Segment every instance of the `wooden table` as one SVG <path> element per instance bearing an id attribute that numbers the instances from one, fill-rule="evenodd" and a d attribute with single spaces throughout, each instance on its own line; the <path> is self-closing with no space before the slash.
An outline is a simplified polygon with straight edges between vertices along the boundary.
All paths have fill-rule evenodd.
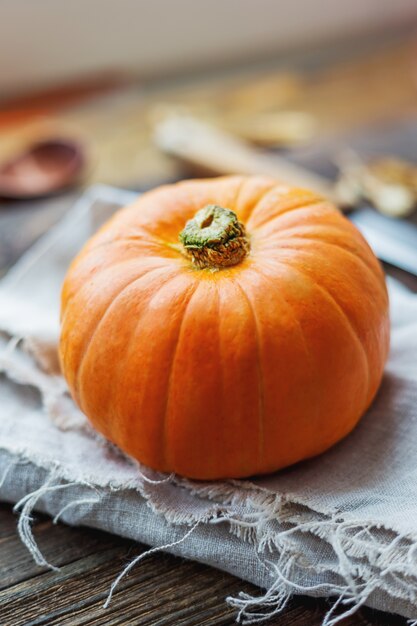
<path id="1" fill-rule="evenodd" d="M 143 625 L 196 626 L 233 625 L 235 613 L 225 602 L 225 598 L 242 590 L 256 594 L 260 592 L 255 587 L 221 571 L 165 554 L 154 554 L 135 568 L 120 584 L 109 609 L 105 611 L 101 608 L 111 583 L 129 560 L 146 550 L 146 546 L 91 529 L 71 528 L 58 523 L 55 527 L 50 519 L 37 514 L 34 532 L 40 548 L 49 561 L 61 568 L 59 572 L 53 572 L 37 566 L 17 535 L 16 528 L 17 519 L 9 504 L 0 504 L 0 626 L 36 626 L 45 625 L 90 626 Z M 71 193 L 38 203 L 0 203 L 0 276 L 12 264 L 29 245 L 63 215 L 77 194 Z M 304 598 L 295 598 L 281 615 L 269 621 L 269 625 L 319 626 L 330 605 L 329 601 Z M 404 619 L 363 608 L 342 623 L 346 626 L 360 626 L 405 625 Z M 417 291 L 417 280 L 399 271 L 387 268 L 388 273 L 395 275 Z"/>

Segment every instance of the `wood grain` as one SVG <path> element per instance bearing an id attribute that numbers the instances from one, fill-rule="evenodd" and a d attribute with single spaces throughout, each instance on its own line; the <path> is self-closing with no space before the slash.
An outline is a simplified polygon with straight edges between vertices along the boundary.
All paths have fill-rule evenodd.
<path id="1" fill-rule="evenodd" d="M 36 566 L 27 550 L 20 543 L 15 532 L 16 518 L 9 505 L 0 505 L 0 579 L 3 588 L 0 592 L 0 622 L 1 626 L 143 626 L 226 626 L 234 624 L 235 613 L 225 602 L 225 598 L 242 590 L 254 594 L 260 593 L 255 587 L 232 576 L 209 567 L 164 554 L 154 554 L 132 571 L 121 583 L 109 608 L 105 611 L 102 607 L 111 583 L 128 561 L 145 550 L 145 546 L 100 532 L 81 528 L 72 528 L 59 524 L 55 526 L 44 516 L 37 516 L 35 535 L 41 549 L 50 562 L 61 567 L 60 572 L 52 572 Z M 291 602 L 286 611 L 267 623 L 271 626 L 319 626 L 331 603 L 321 600 L 298 598 Z M 344 626 L 405 626 L 405 620 L 364 609 L 344 622 Z"/>
<path id="2" fill-rule="evenodd" d="M 80 558 L 106 549 L 109 545 L 108 536 L 98 531 L 87 532 L 79 529 L 72 529 L 71 534 L 63 524 L 54 526 L 48 518 L 41 519 L 36 528 L 37 542 L 41 550 L 45 548 L 49 561 L 54 565 L 60 567 Z M 0 591 L 20 583 L 47 571 L 47 568 L 40 568 L 32 559 L 28 561 L 28 551 L 21 541 L 16 530 L 17 517 L 5 506 L 1 504 L 0 513 L 0 522 L 2 529 L 0 536 L 0 562 L 1 566 Z"/>

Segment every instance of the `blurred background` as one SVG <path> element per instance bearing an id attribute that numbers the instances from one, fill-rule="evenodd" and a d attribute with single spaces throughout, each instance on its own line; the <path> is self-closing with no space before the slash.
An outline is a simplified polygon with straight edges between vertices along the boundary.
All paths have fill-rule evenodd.
<path id="1" fill-rule="evenodd" d="M 413 0 L 351 0 L 348 4 L 331 0 L 180 0 L 72 0 L 68 2 L 53 0 L 3 0 L 0 4 L 0 267 L 4 270 L 34 240 L 62 216 L 82 190 L 96 182 L 139 190 L 192 175 L 261 171 L 286 175 L 285 163 L 292 163 L 308 171 L 326 176 L 339 203 L 352 209 L 365 201 L 390 218 L 414 220 L 417 195 L 417 3 Z"/>
<path id="2" fill-rule="evenodd" d="M 417 15 L 415 0 L 352 0 L 348 3 L 331 0 L 232 0 L 163 0 L 72 0 L 68 2 L 53 0 L 38 0 L 34 3 L 23 0 L 3 0 L 1 5 L 0 38 L 2 49 L 0 61 L 0 88 L 6 96 L 29 91 L 110 70 L 127 72 L 142 78 L 154 78 L 191 70 L 203 70 L 234 62 L 246 63 L 275 56 L 283 50 L 317 44 L 406 24 Z"/>

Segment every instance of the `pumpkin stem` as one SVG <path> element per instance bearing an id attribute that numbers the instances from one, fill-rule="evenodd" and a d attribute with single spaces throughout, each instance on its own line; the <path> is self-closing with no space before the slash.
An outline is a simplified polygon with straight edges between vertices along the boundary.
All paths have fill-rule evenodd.
<path id="1" fill-rule="evenodd" d="M 191 258 L 192 262 L 200 268 L 208 268 L 217 269 L 238 264 L 248 254 L 250 247 L 244 225 L 238 221 L 236 214 L 231 210 L 215 205 L 208 205 L 197 212 L 193 219 L 189 220 L 183 230 L 179 235 L 179 240 L 183 245 L 185 253 Z"/>

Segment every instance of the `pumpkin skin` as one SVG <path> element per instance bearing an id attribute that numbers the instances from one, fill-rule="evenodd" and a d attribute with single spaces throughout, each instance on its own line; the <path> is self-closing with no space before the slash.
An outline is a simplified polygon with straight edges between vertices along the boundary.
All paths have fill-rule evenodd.
<path id="1" fill-rule="evenodd" d="M 290 188 L 269 178 L 229 176 L 215 179 L 187 181 L 150 191 L 133 204 L 117 213 L 86 245 L 70 266 L 62 291 L 60 360 L 73 398 L 98 431 L 130 455 L 151 468 L 197 479 L 240 477 L 271 472 L 322 452 L 349 433 L 369 406 L 378 390 L 389 348 L 388 298 L 382 268 L 360 233 L 332 204 L 307 190 Z M 196 267 L 181 249 L 177 236 L 200 208 L 212 203 L 233 210 L 247 229 L 251 251 L 238 264 L 216 270 Z"/>

